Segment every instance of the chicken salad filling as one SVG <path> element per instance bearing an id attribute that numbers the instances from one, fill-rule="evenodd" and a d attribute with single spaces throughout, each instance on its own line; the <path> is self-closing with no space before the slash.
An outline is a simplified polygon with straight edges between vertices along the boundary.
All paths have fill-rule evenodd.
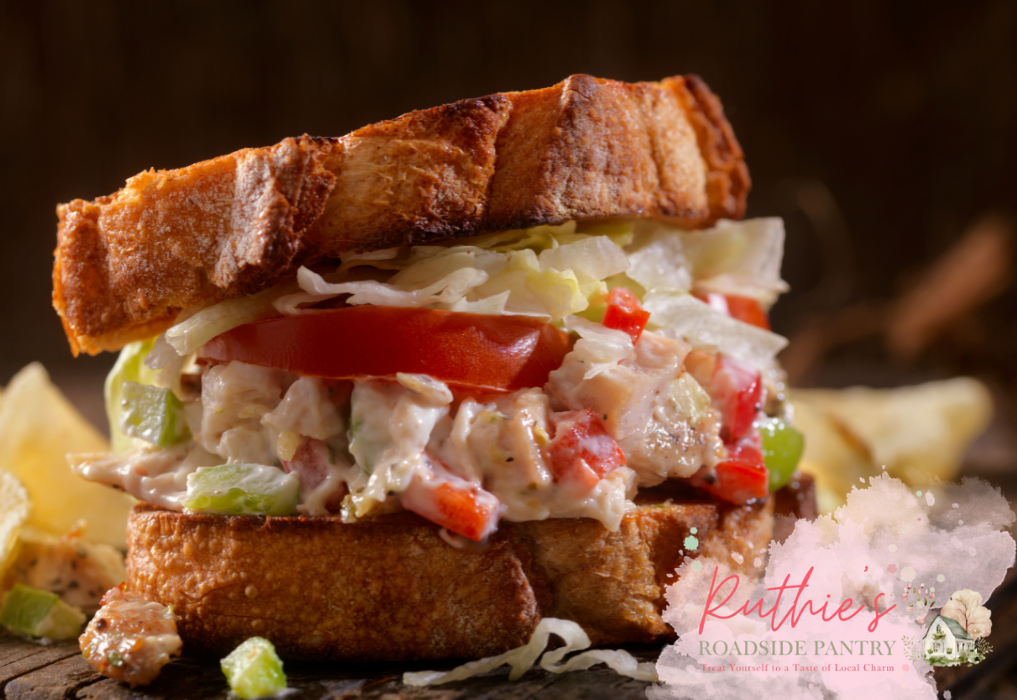
<path id="1" fill-rule="evenodd" d="M 349 256 L 335 271 L 302 268 L 297 280 L 259 294 L 188 312 L 160 338 L 126 347 L 106 384 L 114 453 L 74 456 L 74 468 L 86 478 L 109 484 L 157 506 L 190 512 L 315 516 L 339 514 L 348 522 L 398 510 L 410 510 L 458 535 L 480 541 L 501 521 L 590 516 L 615 531 L 638 489 L 677 477 L 736 503 L 759 498 L 794 469 L 797 456 L 773 458 L 766 442 L 794 442 L 775 354 L 785 342 L 769 330 L 765 311 L 784 287 L 778 275 L 783 234 L 779 219 L 742 222 L 722 222 L 714 232 L 684 232 L 646 221 L 508 231 L 450 246 L 421 246 Z M 759 430 L 763 419 L 780 422 L 776 429 Z"/>

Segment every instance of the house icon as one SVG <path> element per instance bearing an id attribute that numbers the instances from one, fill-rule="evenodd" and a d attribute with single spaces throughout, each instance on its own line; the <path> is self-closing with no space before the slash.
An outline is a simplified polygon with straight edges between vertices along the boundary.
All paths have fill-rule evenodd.
<path id="1" fill-rule="evenodd" d="M 931 656 L 944 657 L 948 660 L 952 661 L 961 659 L 974 650 L 975 642 L 960 624 L 951 618 L 938 615 L 930 624 L 923 639 L 924 655 L 927 662 Z"/>

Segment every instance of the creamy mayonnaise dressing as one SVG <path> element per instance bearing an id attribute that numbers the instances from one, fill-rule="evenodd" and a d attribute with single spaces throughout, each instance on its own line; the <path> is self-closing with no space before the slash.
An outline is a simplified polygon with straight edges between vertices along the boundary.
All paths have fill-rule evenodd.
<path id="1" fill-rule="evenodd" d="M 222 464 L 257 464 L 297 473 L 301 483 L 300 514 L 321 515 L 341 511 L 348 520 L 404 508 L 426 515 L 436 505 L 429 495 L 443 482 L 472 489 L 474 499 L 498 518 L 517 522 L 555 517 L 591 517 L 616 530 L 638 486 L 655 484 L 669 477 L 687 477 L 703 465 L 712 466 L 723 453 L 716 413 L 709 408 L 709 398 L 681 366 L 690 346 L 647 331 L 635 345 L 627 335 L 589 322 L 576 322 L 581 338 L 545 386 L 504 394 L 465 397 L 456 404 L 450 387 L 427 375 L 399 374 L 395 381 L 359 380 L 345 383 L 300 376 L 235 361 L 203 368 L 200 395 L 185 403 L 185 413 L 194 441 L 169 449 L 141 447 L 125 454 L 78 455 L 74 469 L 87 478 L 114 485 L 149 503 L 181 511 L 187 490 L 187 477 L 201 467 Z M 621 448 L 626 462 L 585 491 L 556 481 L 548 455 L 556 411 L 592 410 Z"/>

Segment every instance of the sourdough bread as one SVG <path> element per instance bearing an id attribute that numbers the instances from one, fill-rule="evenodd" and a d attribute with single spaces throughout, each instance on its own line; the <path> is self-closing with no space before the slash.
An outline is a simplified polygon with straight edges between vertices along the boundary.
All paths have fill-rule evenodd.
<path id="1" fill-rule="evenodd" d="M 139 504 L 129 519 L 128 589 L 172 608 L 179 617 L 178 630 L 189 652 L 223 654 L 254 634 L 270 639 L 283 657 L 336 661 L 474 658 L 497 654 L 525 643 L 542 616 L 571 619 L 583 626 L 594 644 L 655 641 L 674 637 L 660 615 L 665 605 L 664 589 L 685 557 L 704 553 L 729 559 L 736 571 L 756 576 L 755 562 L 772 538 L 774 500 L 739 507 L 697 498 L 663 501 L 641 494 L 639 507 L 625 516 L 618 532 L 608 532 L 598 520 L 558 519 L 503 524 L 485 546 L 454 548 L 440 536 L 438 527 L 408 512 L 345 525 L 338 517 L 231 517 L 183 514 Z M 697 551 L 685 551 L 685 539 L 696 527 Z"/>
<path id="2" fill-rule="evenodd" d="M 705 227 L 722 218 L 741 218 L 750 182 L 741 150 L 715 96 L 697 76 L 675 77 L 656 83 L 622 83 L 577 74 L 552 87 L 528 92 L 502 93 L 410 113 L 359 129 L 341 138 L 293 137 L 267 148 L 247 149 L 175 170 L 142 172 L 113 195 L 59 205 L 53 300 L 74 353 L 116 350 L 129 341 L 150 337 L 171 325 L 181 309 L 259 291 L 293 275 L 298 265 L 333 259 L 347 251 L 376 249 L 567 221 L 629 216 L 666 217 L 687 228 Z"/>

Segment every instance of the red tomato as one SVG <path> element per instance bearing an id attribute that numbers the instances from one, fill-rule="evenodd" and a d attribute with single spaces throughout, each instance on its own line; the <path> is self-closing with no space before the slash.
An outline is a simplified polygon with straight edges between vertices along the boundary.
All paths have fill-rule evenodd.
<path id="1" fill-rule="evenodd" d="M 736 442 L 748 433 L 758 414 L 762 391 L 762 382 L 760 373 L 753 367 L 718 353 L 712 377 L 709 383 L 704 387 L 711 398 L 713 406 L 719 410 L 722 418 L 721 437 L 726 442 Z"/>
<path id="2" fill-rule="evenodd" d="M 289 473 L 296 473 L 299 480 L 301 493 L 305 495 L 322 484 L 329 477 L 330 465 L 336 463 L 330 448 L 324 441 L 311 438 L 305 438 L 298 447 L 290 460 L 282 460 L 283 469 Z M 329 512 L 338 512 L 340 508 L 347 489 L 345 483 L 340 483 L 338 488 L 330 495 L 324 505 Z"/>
<path id="3" fill-rule="evenodd" d="M 318 313 L 278 318 L 246 324 L 217 336 L 202 348 L 202 357 L 223 362 L 235 360 L 285 370 L 299 375 L 340 379 L 373 377 L 393 378 L 397 372 L 426 374 L 452 385 L 487 391 L 511 391 L 546 384 L 549 372 L 560 367 L 571 346 L 568 335 L 548 324 L 527 317 L 485 315 L 426 309 L 374 306 L 355 306 Z"/>
<path id="4" fill-rule="evenodd" d="M 736 504 L 743 504 L 755 499 L 768 497 L 769 489 L 769 474 L 764 461 L 762 453 L 758 447 L 747 441 L 738 445 L 728 446 L 728 458 L 717 465 L 712 476 L 696 475 L 693 480 L 694 485 L 710 492 L 720 498 Z"/>
<path id="5" fill-rule="evenodd" d="M 717 293 L 698 293 L 694 295 L 717 310 L 733 318 L 770 331 L 770 326 L 767 314 L 758 301 L 749 297 L 730 295 L 724 295 Z"/>
<path id="6" fill-rule="evenodd" d="M 598 417 L 589 410 L 581 410 L 558 414 L 552 417 L 555 427 L 555 434 L 548 448 L 550 467 L 556 481 L 570 485 L 582 492 L 589 491 L 605 476 L 625 464 L 625 458 L 618 444 L 607 431 Z"/>
<path id="7" fill-rule="evenodd" d="M 501 504 L 493 494 L 451 473 L 440 464 L 432 461 L 432 473 L 425 477 L 415 476 L 408 487 L 399 498 L 403 507 L 446 529 L 476 541 L 481 540 L 496 529 Z"/>
<path id="8" fill-rule="evenodd" d="M 607 305 L 602 322 L 605 327 L 624 331 L 632 337 L 633 342 L 637 342 L 647 323 L 651 314 L 642 307 L 638 297 L 630 290 L 624 287 L 614 287 L 609 292 Z"/>

